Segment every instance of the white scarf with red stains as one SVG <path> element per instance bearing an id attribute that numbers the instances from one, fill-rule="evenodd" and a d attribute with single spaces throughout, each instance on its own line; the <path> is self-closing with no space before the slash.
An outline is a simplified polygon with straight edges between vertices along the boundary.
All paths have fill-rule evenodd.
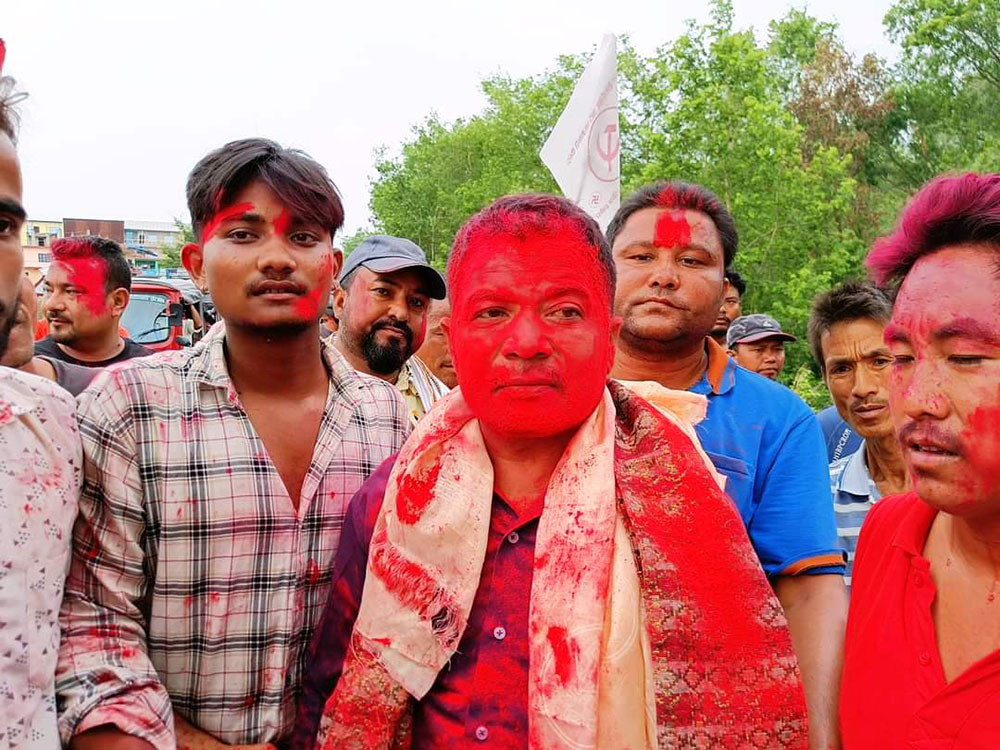
<path id="1" fill-rule="evenodd" d="M 804 740 L 804 712 L 797 672 L 780 609 L 755 559 L 737 513 L 713 480 L 714 472 L 666 411 L 670 398 L 657 405 L 671 420 L 613 382 L 600 404 L 574 436 L 550 480 L 537 533 L 529 619 L 529 748 L 613 748 L 700 747 L 706 741 L 788 735 L 774 747 L 798 747 Z M 426 695 L 458 646 L 469 618 L 486 550 L 493 493 L 493 470 L 475 418 L 457 391 L 438 404 L 407 441 L 393 469 L 371 543 L 364 592 L 342 676 L 324 711 L 325 748 L 409 746 L 410 699 Z M 761 702 L 721 671 L 742 670 L 752 677 L 754 691 L 773 658 L 784 676 L 770 679 L 783 690 L 779 707 L 760 716 L 742 706 Z M 721 595 L 712 588 L 718 578 L 754 604 L 744 613 L 757 624 L 731 624 L 723 607 L 700 599 Z M 668 432 L 671 446 L 660 468 L 649 462 L 646 438 Z M 644 424 L 623 440 L 618 420 L 622 404 L 630 404 L 632 422 Z M 710 537 L 695 543 L 671 540 L 671 533 L 704 532 Z M 698 497 L 690 507 L 673 502 L 686 484 Z M 705 504 L 704 529 L 681 517 L 699 510 L 694 504 Z M 662 480 L 663 498 L 641 497 Z M 670 560 L 670 553 L 692 559 L 702 547 L 707 552 L 702 560 Z M 631 461 L 627 486 L 621 487 L 623 460 Z M 732 570 L 710 570 L 732 558 Z"/>

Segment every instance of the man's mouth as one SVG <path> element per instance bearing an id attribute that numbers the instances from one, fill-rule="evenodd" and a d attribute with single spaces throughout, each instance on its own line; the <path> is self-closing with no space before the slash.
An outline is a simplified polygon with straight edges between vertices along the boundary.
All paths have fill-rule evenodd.
<path id="1" fill-rule="evenodd" d="M 282 281 L 268 280 L 257 283 L 252 289 L 252 293 L 256 296 L 278 297 L 291 296 L 301 296 L 307 291 L 303 285 L 293 281 L 287 280 Z"/>
<path id="2" fill-rule="evenodd" d="M 643 299 L 639 303 L 640 305 L 648 303 L 652 303 L 658 305 L 680 310 L 685 308 L 679 304 L 668 298 L 662 297 L 648 297 Z"/>
<path id="3" fill-rule="evenodd" d="M 887 405 L 883 403 L 875 403 L 871 404 L 863 404 L 852 409 L 855 414 L 864 417 L 869 417 L 882 414 L 887 409 Z"/>

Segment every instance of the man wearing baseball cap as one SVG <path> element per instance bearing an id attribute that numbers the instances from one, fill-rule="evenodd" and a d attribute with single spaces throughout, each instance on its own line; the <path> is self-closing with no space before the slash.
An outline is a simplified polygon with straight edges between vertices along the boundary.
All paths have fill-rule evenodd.
<path id="1" fill-rule="evenodd" d="M 740 317 L 734 320 L 727 332 L 726 341 L 728 352 L 741 367 L 773 380 L 777 379 L 785 364 L 785 352 L 784 345 L 786 341 L 797 341 L 796 337 L 783 331 L 777 320 L 767 314 L 753 314 Z"/>
<path id="2" fill-rule="evenodd" d="M 366 239 L 353 251 L 345 262 L 334 299 L 334 314 L 340 325 L 335 341 L 336 348 L 356 370 L 385 380 L 395 385 L 406 401 L 413 423 L 419 420 L 448 390 L 414 354 L 424 341 L 429 300 L 446 298 L 446 286 L 442 275 L 429 264 L 422 249 L 408 239 L 376 234 Z"/>

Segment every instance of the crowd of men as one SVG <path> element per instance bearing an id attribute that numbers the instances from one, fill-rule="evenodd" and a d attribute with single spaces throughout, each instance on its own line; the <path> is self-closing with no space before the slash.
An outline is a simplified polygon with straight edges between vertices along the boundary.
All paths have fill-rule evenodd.
<path id="1" fill-rule="evenodd" d="M 1 80 L 0 100 L 0 741 L 2 747 L 143 748 L 667 748 L 987 748 L 1000 743 L 1000 174 L 940 176 L 910 199 L 893 233 L 875 242 L 867 261 L 873 280 L 844 283 L 815 299 L 807 341 L 835 405 L 821 420 L 779 378 L 791 336 L 768 314 L 742 314 L 736 221 L 718 196 L 681 179 L 648 184 L 626 198 L 605 231 L 570 201 L 550 195 L 506 195 L 468 219 L 456 236 L 444 276 L 408 238 L 371 236 L 344 259 L 332 242 L 344 219 L 340 196 L 325 169 L 305 154 L 256 137 L 227 143 L 203 157 L 190 172 L 186 193 L 196 240 L 183 248 L 183 264 L 220 318 L 194 347 L 152 355 L 119 329 L 132 278 L 119 245 L 99 237 L 56 241 L 41 303 L 49 335 L 35 343 L 36 297 L 22 273 L 21 225 L 25 219 L 10 78 Z"/>

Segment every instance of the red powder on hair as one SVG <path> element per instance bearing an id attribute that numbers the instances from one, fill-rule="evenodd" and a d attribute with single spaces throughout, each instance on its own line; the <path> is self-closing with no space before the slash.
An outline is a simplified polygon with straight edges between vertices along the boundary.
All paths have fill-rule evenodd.
<path id="1" fill-rule="evenodd" d="M 205 244 L 225 221 L 239 217 L 255 208 L 251 202 L 245 201 L 222 209 L 213 216 L 205 225 L 201 237 L 202 244 Z"/>
<path id="2" fill-rule="evenodd" d="M 671 210 L 663 213 L 657 221 L 653 245 L 664 248 L 685 247 L 690 244 L 691 236 L 690 226 L 682 210 Z"/>
<path id="3" fill-rule="evenodd" d="M 102 316 L 107 310 L 107 268 L 103 259 L 93 255 L 74 255 L 78 250 L 67 247 L 63 253 L 54 252 L 55 260 L 54 265 L 58 264 L 67 274 L 71 283 L 80 290 L 79 297 L 89 312 L 95 316 Z"/>

